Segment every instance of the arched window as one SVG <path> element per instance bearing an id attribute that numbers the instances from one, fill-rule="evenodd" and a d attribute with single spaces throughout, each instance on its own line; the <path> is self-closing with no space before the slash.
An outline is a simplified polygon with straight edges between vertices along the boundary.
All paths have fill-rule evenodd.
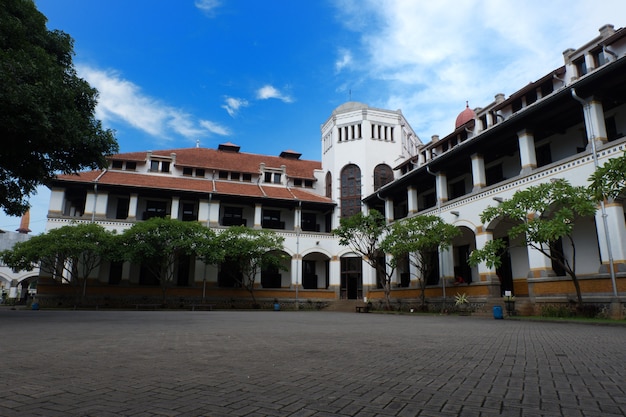
<path id="1" fill-rule="evenodd" d="M 374 169 L 374 189 L 375 191 L 386 184 L 393 180 L 393 173 L 391 167 L 385 164 L 378 164 Z"/>
<path id="2" fill-rule="evenodd" d="M 341 172 L 341 217 L 349 217 L 361 211 L 361 170 L 357 165 L 351 164 L 344 167 Z"/>
<path id="3" fill-rule="evenodd" d="M 332 175 L 330 171 L 326 173 L 325 183 L 326 197 L 332 199 Z"/>

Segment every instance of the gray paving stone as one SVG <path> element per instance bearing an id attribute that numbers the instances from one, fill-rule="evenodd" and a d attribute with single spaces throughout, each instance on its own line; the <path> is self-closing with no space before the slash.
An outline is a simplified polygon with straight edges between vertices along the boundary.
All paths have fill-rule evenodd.
<path id="1" fill-rule="evenodd" d="M 392 417 L 467 416 L 487 417 L 626 416 L 626 327 L 502 320 L 468 317 L 331 313 L 327 312 L 240 312 L 232 311 L 188 312 L 0 310 L 0 350 L 4 359 L 0 384 L 0 416 L 169 416 L 316 417 L 335 416 Z"/>

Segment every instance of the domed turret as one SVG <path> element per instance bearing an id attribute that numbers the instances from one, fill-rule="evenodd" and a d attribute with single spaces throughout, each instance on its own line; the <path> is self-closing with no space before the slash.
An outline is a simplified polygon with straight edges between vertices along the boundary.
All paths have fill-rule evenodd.
<path id="1" fill-rule="evenodd" d="M 473 110 L 469 108 L 468 102 L 466 102 L 466 109 L 465 109 L 457 116 L 455 124 L 455 130 L 462 126 L 468 122 L 474 119 L 476 115 L 474 111 Z"/>

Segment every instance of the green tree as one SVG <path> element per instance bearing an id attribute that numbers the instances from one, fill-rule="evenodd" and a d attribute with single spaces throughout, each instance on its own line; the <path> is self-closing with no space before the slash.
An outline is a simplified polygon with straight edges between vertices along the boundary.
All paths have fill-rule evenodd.
<path id="1" fill-rule="evenodd" d="M 3 0 L 0 4 L 0 135 L 3 144 L 0 153 L 0 207 L 9 215 L 19 216 L 29 208 L 28 199 L 37 187 L 61 172 L 67 174 L 86 169 L 101 168 L 107 166 L 105 156 L 117 152 L 118 146 L 111 130 L 102 128 L 101 122 L 95 119 L 94 114 L 97 101 L 97 91 L 77 75 L 72 61 L 73 53 L 73 40 L 69 35 L 57 30 L 48 31 L 46 27 L 46 17 L 37 10 L 32 0 Z"/>
<path id="2" fill-rule="evenodd" d="M 376 270 L 377 276 L 384 291 L 385 303 L 386 309 L 391 310 L 391 304 L 390 300 L 391 292 L 391 282 L 396 266 L 396 261 L 392 258 L 387 258 L 382 247 L 383 241 L 390 231 L 390 227 L 381 213 L 373 209 L 366 215 L 360 212 L 352 216 L 340 219 L 340 226 L 332 232 L 339 237 L 339 243 L 340 245 L 349 247 L 352 251 L 361 256 L 366 263 Z"/>
<path id="3" fill-rule="evenodd" d="M 576 248 L 572 233 L 576 222 L 582 217 L 593 216 L 597 208 L 586 187 L 572 186 L 567 180 L 558 179 L 550 182 L 530 187 L 516 192 L 511 198 L 494 207 L 490 206 L 481 213 L 481 221 L 486 224 L 497 218 L 512 220 L 515 224 L 507 231 L 510 243 L 520 236 L 522 245 L 537 250 L 563 269 L 573 282 L 576 292 L 578 304 L 582 305 L 582 295 L 576 271 Z M 469 259 L 470 265 L 475 265 L 484 261 L 489 268 L 501 266 L 501 254 L 507 249 L 504 240 L 494 239 L 480 249 L 473 251 Z M 569 257 L 560 248 L 566 244 L 570 246 Z"/>
<path id="4" fill-rule="evenodd" d="M 121 234 L 120 258 L 124 260 L 144 265 L 158 281 L 162 291 L 162 303 L 166 304 L 167 290 L 176 276 L 176 265 L 181 256 L 195 256 L 201 259 L 213 260 L 208 253 L 210 247 L 214 247 L 215 233 L 211 230 L 196 222 L 187 222 L 166 218 L 153 218 L 146 221 L 138 222 Z"/>
<path id="5" fill-rule="evenodd" d="M 607 199 L 615 199 L 623 192 L 626 187 L 626 153 L 621 156 L 610 159 L 601 167 L 595 170 L 593 174 L 589 178 L 590 184 L 589 188 L 591 193 L 598 202 Z"/>
<path id="6" fill-rule="evenodd" d="M 255 306 L 256 300 L 254 293 L 257 275 L 264 269 L 271 268 L 285 270 L 285 263 L 288 258 L 283 251 L 284 238 L 269 230 L 253 229 L 242 226 L 234 226 L 225 230 L 218 235 L 219 245 L 225 249 L 225 261 L 236 268 L 226 272 L 231 273 L 231 278 L 249 292 Z"/>
<path id="7" fill-rule="evenodd" d="M 76 289 L 77 304 L 85 300 L 88 277 L 100 266 L 103 261 L 111 257 L 114 235 L 98 225 L 90 223 L 70 225 L 48 231 L 47 233 L 31 237 L 29 240 L 17 243 L 11 250 L 5 251 L 0 256 L 7 266 L 20 270 L 31 270 L 39 264 L 41 270 L 50 272 L 55 280 L 68 283 L 74 285 Z"/>
<path id="8" fill-rule="evenodd" d="M 418 279 L 420 284 L 422 309 L 425 305 L 425 294 L 426 280 L 432 266 L 431 259 L 432 253 L 441 250 L 447 250 L 454 238 L 460 234 L 460 230 L 456 227 L 445 222 L 439 216 L 426 215 L 422 216 L 416 216 L 394 223 L 389 234 L 384 239 L 381 246 L 384 251 L 392 255 L 394 262 L 408 255 L 410 264 L 414 266 L 418 272 Z"/>

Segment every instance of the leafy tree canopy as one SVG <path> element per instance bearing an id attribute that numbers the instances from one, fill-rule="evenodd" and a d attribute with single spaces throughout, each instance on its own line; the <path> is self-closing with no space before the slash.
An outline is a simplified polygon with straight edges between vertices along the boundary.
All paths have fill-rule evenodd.
<path id="1" fill-rule="evenodd" d="M 589 178 L 590 184 L 590 190 L 595 199 L 599 201 L 609 198 L 614 199 L 618 197 L 626 188 L 626 153 L 619 157 L 610 159 L 601 167 L 596 170 Z"/>
<path id="2" fill-rule="evenodd" d="M 578 302 L 582 304 L 582 297 L 576 273 L 575 244 L 572 234 L 576 222 L 582 217 L 594 215 L 597 207 L 586 187 L 572 186 L 566 179 L 557 179 L 550 182 L 541 184 L 517 191 L 511 198 L 495 206 L 490 206 L 481 213 L 481 222 L 486 223 L 498 218 L 512 221 L 513 225 L 508 231 L 510 242 L 519 237 L 522 245 L 534 248 L 562 267 L 571 278 L 576 288 Z M 488 267 L 500 267 L 501 257 L 507 245 L 500 239 L 495 239 L 483 247 L 472 252 L 468 261 L 472 266 L 484 261 Z M 569 260 L 554 244 L 560 240 L 569 243 L 571 256 Z"/>
<path id="3" fill-rule="evenodd" d="M 0 4 L 0 134 L 3 145 L 0 151 L 0 207 L 9 215 L 22 215 L 28 208 L 28 198 L 36 188 L 59 173 L 73 173 L 85 169 L 95 169 L 107 166 L 105 156 L 118 151 L 118 145 L 111 130 L 103 128 L 100 121 L 95 119 L 94 114 L 97 101 L 97 91 L 77 75 L 72 61 L 73 53 L 73 39 L 62 31 L 46 29 L 46 17 L 38 11 L 32 0 L 3 0 Z"/>

